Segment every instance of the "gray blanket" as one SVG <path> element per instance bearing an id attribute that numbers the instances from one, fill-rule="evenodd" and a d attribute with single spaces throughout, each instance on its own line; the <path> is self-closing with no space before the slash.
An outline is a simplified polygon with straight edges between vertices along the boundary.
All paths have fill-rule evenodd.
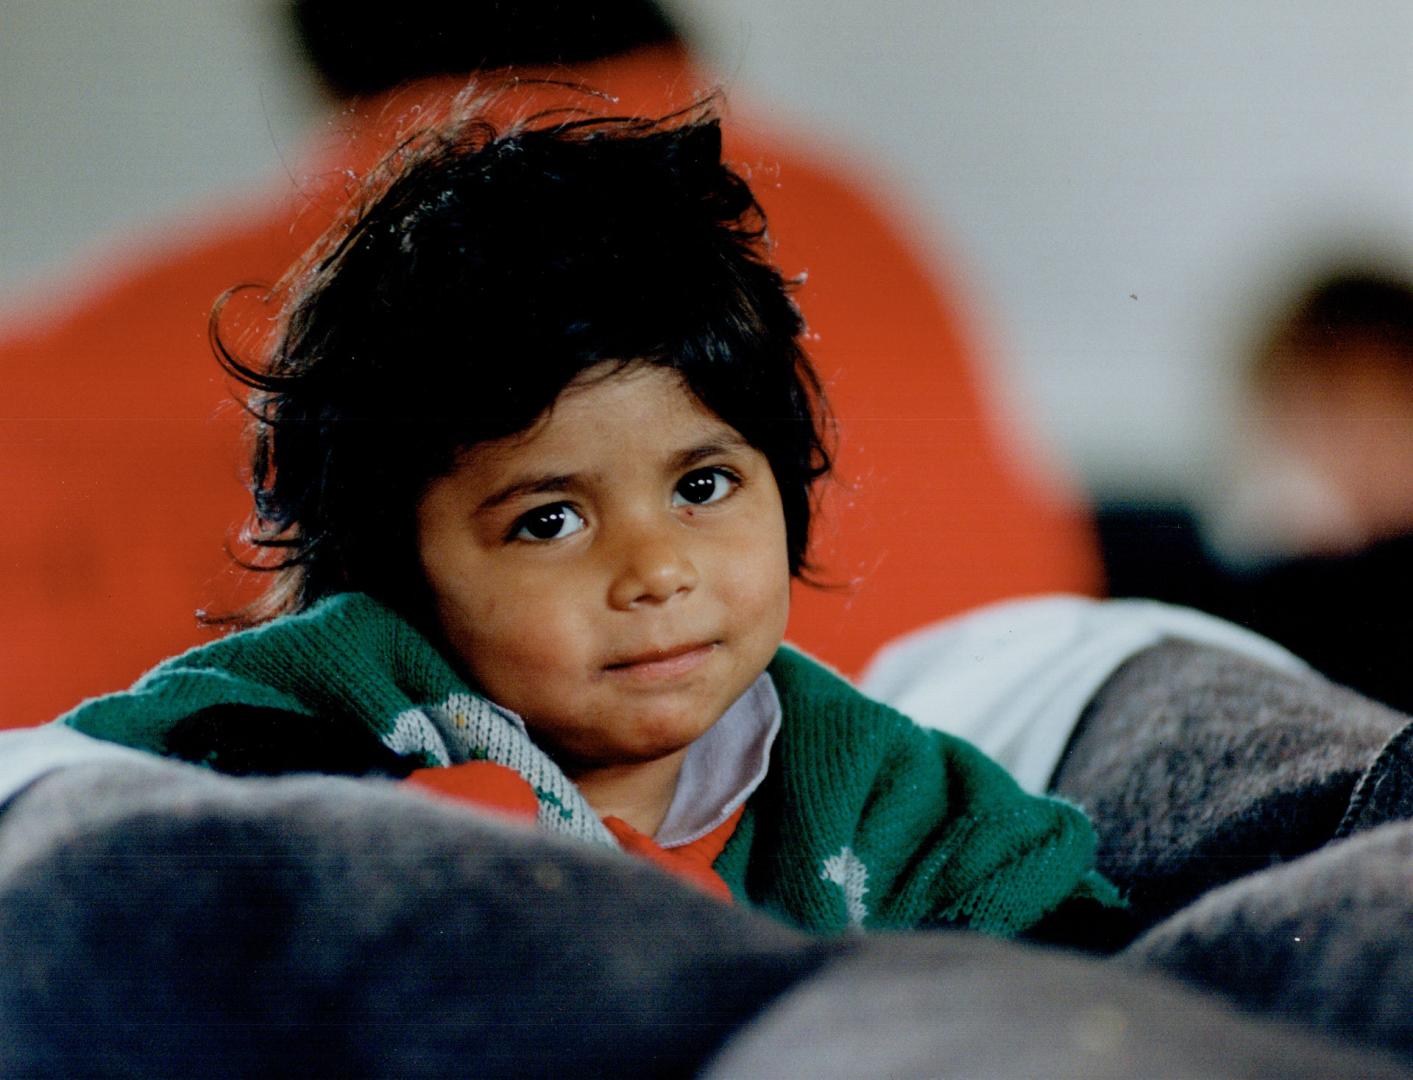
<path id="1" fill-rule="evenodd" d="M 1413 1061 L 1413 1025 L 1409 1015 L 1413 1000 L 1413 823 L 1391 823 L 1274 869 L 1242 878 L 1214 891 L 1149 931 L 1121 955 L 1122 962 L 1137 967 L 1156 968 L 1222 994 L 1246 1009 L 1315 1026 L 1348 1039 L 1388 1046 Z"/>
<path id="2" fill-rule="evenodd" d="M 1131 932 L 1148 931 L 1120 956 L 1124 965 L 1154 968 L 1220 994 L 1241 1008 L 1413 1055 L 1413 822 L 1413 729 L 1408 718 L 1314 675 L 1289 676 L 1219 650 L 1171 641 L 1137 656 L 1112 677 L 1090 705 L 1054 778 L 1054 790 L 1089 809 L 1100 835 L 1100 865 L 1132 898 Z"/>
<path id="3" fill-rule="evenodd" d="M 1413 813 L 1409 718 L 1314 675 L 1290 675 L 1221 649 L 1170 641 L 1139 654 L 1116 672 L 1090 703 L 1053 779 L 1052 790 L 1087 809 L 1100 835 L 1099 865 L 1131 898 L 1135 930 L 1146 929 L 1218 885 L 1315 850 L 1334 840 Z"/>
<path id="4" fill-rule="evenodd" d="M 0 1075 L 7 1077 L 410 1077 L 779 1076 L 1320 1077 L 1408 1077 L 1413 1072 L 1371 1051 L 1337 1048 L 1286 1026 L 1254 1021 L 1148 974 L 1125 971 L 1103 961 L 960 933 L 813 941 L 749 912 L 720 905 L 626 857 L 534 833 L 376 782 L 327 778 L 229 779 L 178 764 L 73 767 L 39 781 L 0 815 Z"/>

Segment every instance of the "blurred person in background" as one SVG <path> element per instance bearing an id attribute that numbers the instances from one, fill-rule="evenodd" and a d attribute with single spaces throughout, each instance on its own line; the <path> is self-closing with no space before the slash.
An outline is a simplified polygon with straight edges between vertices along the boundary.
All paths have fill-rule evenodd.
<path id="1" fill-rule="evenodd" d="M 1370 269 L 1334 270 L 1308 286 L 1274 324 L 1256 352 L 1252 368 L 1247 443 L 1229 497 L 1221 546 L 1248 562 L 1311 555 L 1348 555 L 1413 531 L 1413 282 Z"/>
<path id="2" fill-rule="evenodd" d="M 619 112 L 658 115 L 697 99 L 713 87 L 664 11 L 648 0 L 493 3 L 408 0 L 356 18 L 332 0 L 296 0 L 287 10 L 303 50 L 336 101 L 323 138 L 294 166 L 284 198 L 252 200 L 210 220 L 210 228 L 122 266 L 50 318 L 9 312 L 0 339 L 7 403 L 0 411 L 0 488 L 8 515 L 0 546 L 0 727 L 46 721 L 79 697 L 119 688 L 160 658 L 202 641 L 195 610 L 229 611 L 259 590 L 229 559 L 246 499 L 239 474 L 241 414 L 209 351 L 207 321 L 215 298 L 235 282 L 273 283 L 332 218 L 360 175 L 472 74 L 541 76 L 584 83 L 617 97 Z M 838 479 L 821 512 L 816 560 L 832 588 L 797 590 L 789 638 L 849 674 L 888 638 L 923 623 L 1006 595 L 1097 589 L 1098 561 L 1087 519 L 1053 471 L 1032 460 L 991 397 L 982 347 L 954 290 L 927 268 L 937 260 L 907 239 L 914 226 L 818 154 L 759 123 L 749 109 L 728 98 L 726 155 L 751 175 L 770 223 L 776 262 L 805 281 L 796 295 L 812 333 L 811 350 L 841 424 Z M 261 333 L 269 313 L 238 302 L 223 329 L 230 336 Z M 847 503 L 847 530 L 834 511 Z"/>
<path id="3" fill-rule="evenodd" d="M 1111 593 L 1121 596 L 1149 596 L 1198 607 L 1240 623 L 1285 645 L 1332 678 L 1406 711 L 1413 708 L 1413 670 L 1407 662 L 1406 643 L 1413 634 L 1413 380 L 1413 276 L 1352 263 L 1314 274 L 1270 319 L 1249 361 L 1243 424 L 1228 483 L 1210 523 L 1179 507 L 1156 513 L 1112 507 L 1099 515 Z"/>

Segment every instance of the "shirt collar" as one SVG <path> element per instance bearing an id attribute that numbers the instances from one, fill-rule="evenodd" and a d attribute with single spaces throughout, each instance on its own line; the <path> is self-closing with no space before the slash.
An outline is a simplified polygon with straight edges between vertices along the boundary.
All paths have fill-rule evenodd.
<path id="1" fill-rule="evenodd" d="M 762 673 L 713 725 L 688 748 L 669 810 L 653 839 L 663 848 L 682 847 L 708 834 L 720 825 L 757 790 L 767 774 L 771 749 L 780 728 L 782 712 L 778 695 L 768 673 Z M 491 702 L 493 708 L 530 737 L 519 714 Z"/>
<path id="2" fill-rule="evenodd" d="M 770 675 L 763 672 L 708 731 L 689 746 L 669 809 L 654 838 L 661 847 L 669 848 L 687 845 L 717 828 L 755 792 L 767 774 L 771 749 L 781 724 L 781 706 Z"/>

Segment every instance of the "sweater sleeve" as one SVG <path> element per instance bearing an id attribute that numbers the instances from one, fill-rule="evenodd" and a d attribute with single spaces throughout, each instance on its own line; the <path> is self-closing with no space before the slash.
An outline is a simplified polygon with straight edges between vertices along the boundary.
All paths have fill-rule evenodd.
<path id="1" fill-rule="evenodd" d="M 1095 834 L 1081 811 L 1062 801 L 1025 794 L 1003 769 L 965 741 L 941 732 L 921 729 L 899 713 L 865 698 L 842 680 L 797 653 L 782 651 L 770 669 L 781 698 L 784 719 L 770 774 L 717 867 L 725 879 L 739 883 L 739 895 L 809 929 L 828 932 L 854 927 L 893 929 L 957 924 L 1009 937 L 1033 925 L 1068 899 L 1085 895 L 1110 905 L 1118 902 L 1116 890 L 1094 871 Z"/>

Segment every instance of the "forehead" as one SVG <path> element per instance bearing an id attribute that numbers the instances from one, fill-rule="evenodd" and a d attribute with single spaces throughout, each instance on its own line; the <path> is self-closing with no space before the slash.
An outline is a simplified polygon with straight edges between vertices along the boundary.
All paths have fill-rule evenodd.
<path id="1" fill-rule="evenodd" d="M 461 457 L 460 468 L 500 472 L 531 462 L 554 463 L 568 470 L 586 456 L 598 457 L 609 453 L 641 455 L 654 459 L 707 443 L 746 445 L 741 435 L 702 404 L 678 373 L 658 365 L 605 363 L 589 369 L 568 385 L 546 411 L 526 431 L 471 447 Z"/>

